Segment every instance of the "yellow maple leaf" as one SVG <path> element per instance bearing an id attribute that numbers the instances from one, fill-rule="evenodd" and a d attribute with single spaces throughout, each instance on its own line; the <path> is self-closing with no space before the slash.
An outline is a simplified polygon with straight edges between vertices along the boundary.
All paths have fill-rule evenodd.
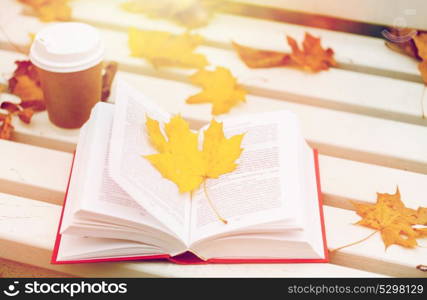
<path id="1" fill-rule="evenodd" d="M 197 46 L 201 44 L 202 38 L 198 35 L 193 35 L 186 33 L 179 35 L 174 35 L 168 32 L 158 31 L 141 30 L 134 28 L 129 28 L 129 38 L 128 42 L 131 53 L 132 56 L 139 57 L 146 59 L 156 67 L 171 66 L 185 68 L 202 68 L 208 64 L 208 62 L 204 55 L 194 52 Z"/>
<path id="2" fill-rule="evenodd" d="M 208 103 L 212 103 L 212 114 L 216 115 L 226 113 L 234 106 L 241 102 L 245 102 L 246 91 L 237 84 L 237 80 L 233 76 L 229 70 L 223 67 L 217 67 L 214 71 L 200 70 L 190 77 L 190 81 L 194 84 L 201 86 L 204 90 L 199 93 L 190 97 L 185 101 L 189 104 Z"/>
<path id="3" fill-rule="evenodd" d="M 165 125 L 165 131 L 168 139 L 166 140 L 161 131 L 158 122 L 147 117 L 146 127 L 151 143 L 159 153 L 145 156 L 162 174 L 166 178 L 172 180 L 179 188 L 180 192 L 188 192 L 198 188 L 204 179 L 205 167 L 202 152 L 198 148 L 198 135 L 190 130 L 188 123 L 178 115 L 171 119 L 169 123 Z"/>
<path id="4" fill-rule="evenodd" d="M 414 225 L 426 225 L 427 221 L 427 208 L 420 207 L 417 211 L 406 207 L 401 200 L 399 189 L 397 189 L 395 194 L 377 193 L 377 200 L 376 204 L 369 204 L 353 203 L 356 209 L 357 214 L 363 218 L 356 223 L 379 231 L 386 248 L 393 244 L 400 245 L 409 248 L 413 248 L 417 246 L 417 238 L 426 236 L 425 230 L 413 228 Z"/>
<path id="5" fill-rule="evenodd" d="M 146 124 L 147 131 L 150 141 L 153 146 L 159 153 L 144 156 L 164 177 L 174 182 L 178 187 L 180 192 L 190 192 L 196 189 L 209 178 L 217 178 L 221 175 L 231 172 L 238 166 L 235 162 L 240 156 L 242 151 L 241 144 L 244 134 L 237 135 L 227 138 L 224 135 L 222 123 L 212 120 L 209 127 L 204 133 L 203 148 L 200 150 L 198 144 L 198 134 L 191 131 L 187 122 L 181 116 L 174 116 L 165 126 L 166 138 L 163 134 L 160 128 L 159 122 L 147 117 Z M 207 197 L 212 207 L 220 220 L 226 223 L 224 219 L 220 217 L 210 201 L 209 197 Z M 206 185 L 204 185 L 206 195 Z"/>
<path id="6" fill-rule="evenodd" d="M 240 148 L 243 137 L 243 134 L 233 136 L 227 139 L 224 135 L 223 128 L 223 124 L 212 120 L 208 129 L 204 133 L 203 152 L 203 156 L 206 166 L 205 177 L 210 178 L 218 178 L 219 176 L 233 171 L 238 166 L 235 162 L 240 156 L 243 149 Z"/>

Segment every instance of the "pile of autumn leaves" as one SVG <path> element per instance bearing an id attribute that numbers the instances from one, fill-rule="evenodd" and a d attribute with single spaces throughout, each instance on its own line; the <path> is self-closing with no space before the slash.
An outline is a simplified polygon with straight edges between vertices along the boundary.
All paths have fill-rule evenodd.
<path id="1" fill-rule="evenodd" d="M 234 106 L 245 100 L 246 91 L 238 84 L 236 79 L 227 68 L 219 66 L 213 70 L 209 70 L 209 63 L 206 57 L 202 54 L 194 52 L 203 41 L 202 37 L 186 33 L 179 35 L 175 35 L 168 32 L 141 30 L 132 27 L 129 31 L 129 45 L 132 56 L 144 58 L 156 68 L 165 67 L 176 67 L 199 70 L 189 77 L 190 82 L 203 88 L 202 92 L 188 98 L 186 102 L 190 104 L 203 103 L 212 103 L 212 114 L 216 115 L 226 113 Z M 292 67 L 315 73 L 337 65 L 332 48 L 322 49 L 320 39 L 306 33 L 301 49 L 294 39 L 288 36 L 287 40 L 293 52 L 287 53 L 255 49 L 233 42 L 233 45 L 239 56 L 246 65 L 251 68 Z"/>
<path id="2" fill-rule="evenodd" d="M 28 124 L 31 120 L 32 116 L 36 112 L 45 110 L 45 105 L 38 75 L 33 65 L 28 61 L 18 61 L 16 63 L 17 67 L 11 79 L 9 79 L 8 86 L 0 86 L 0 93 L 7 90 L 20 98 L 20 102 L 16 103 L 9 101 L 4 101 L 0 103 L 0 107 L 4 113 L 0 112 L 0 139 L 10 139 L 14 128 L 12 124 L 13 116 L 17 116 L 22 121 Z"/>

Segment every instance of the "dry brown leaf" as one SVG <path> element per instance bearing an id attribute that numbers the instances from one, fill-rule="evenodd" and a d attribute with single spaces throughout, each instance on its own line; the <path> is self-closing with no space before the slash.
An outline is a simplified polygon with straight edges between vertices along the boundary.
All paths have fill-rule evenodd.
<path id="1" fill-rule="evenodd" d="M 302 45 L 302 49 L 299 48 L 295 40 L 287 35 L 287 40 L 293 52 L 290 54 L 292 61 L 302 68 L 309 71 L 316 72 L 329 69 L 329 67 L 338 66 L 334 58 L 334 52 L 331 48 L 323 49 L 320 39 L 313 36 L 306 32 L 304 40 Z"/>
<path id="2" fill-rule="evenodd" d="M 20 110 L 19 105 L 17 104 L 5 101 L 1 103 L 0 108 L 5 110 L 9 112 L 7 113 L 14 113 Z"/>
<path id="3" fill-rule="evenodd" d="M 424 83 L 426 83 L 427 85 L 427 33 L 421 33 L 414 37 L 413 39 L 417 48 L 418 54 L 418 55 L 422 60 L 422 61 L 418 66 L 419 69 L 421 73 Z"/>
<path id="4" fill-rule="evenodd" d="M 399 189 L 397 189 L 395 194 L 386 194 L 377 193 L 377 200 L 376 204 L 369 204 L 353 203 L 356 209 L 357 214 L 363 218 L 357 224 L 371 228 L 379 231 L 386 248 L 394 244 L 409 248 L 413 248 L 417 246 L 417 238 L 425 237 L 427 233 L 421 229 L 413 228 L 414 225 L 425 225 L 427 221 L 426 208 L 421 207 L 417 210 L 411 209 L 406 207 L 401 200 Z"/>
<path id="5" fill-rule="evenodd" d="M 287 40 L 292 52 L 288 53 L 274 51 L 262 50 L 249 47 L 233 42 L 233 45 L 242 60 L 248 67 L 255 68 L 286 67 L 284 66 L 300 68 L 307 71 L 316 72 L 329 69 L 331 67 L 338 66 L 334 58 L 334 52 L 331 48 L 323 49 L 320 39 L 306 33 L 302 45 L 302 49 L 300 49 L 296 41 L 287 35 Z"/>
<path id="6" fill-rule="evenodd" d="M 27 124 L 29 124 L 30 123 L 34 113 L 34 110 L 30 108 L 26 108 L 18 112 L 17 114 L 20 120 Z"/>
<path id="7" fill-rule="evenodd" d="M 12 115 L 10 114 L 6 115 L 2 115 L 2 118 L 0 118 L 0 139 L 7 139 L 7 140 L 11 139 L 12 133 L 12 132 L 14 128 L 12 124 Z"/>
<path id="8" fill-rule="evenodd" d="M 43 97 L 43 93 L 40 86 L 40 81 L 36 70 L 30 61 L 16 61 L 15 63 L 17 67 L 14 72 L 13 77 L 9 79 L 8 84 L 9 82 L 8 91 L 20 97 L 21 101 L 20 103 L 12 103 L 7 101 L 0 103 L 0 109 L 7 111 L 7 114 L 0 114 L 0 139 L 10 139 L 14 128 L 12 124 L 13 116 L 17 116 L 24 123 L 30 123 L 34 112 L 45 110 L 45 105 Z"/>
<path id="9" fill-rule="evenodd" d="M 387 38 L 386 45 L 389 49 L 406 55 L 412 57 L 416 59 L 421 59 L 418 55 L 417 47 L 415 45 L 414 40 L 410 37 L 417 31 L 411 28 L 390 27 L 383 31 L 384 36 Z"/>
<path id="10" fill-rule="evenodd" d="M 290 55 L 285 53 L 273 51 L 265 50 L 261 50 L 241 45 L 235 42 L 232 42 L 233 47 L 238 53 L 243 62 L 250 68 L 269 68 L 274 67 L 285 66 L 289 64 L 291 60 Z"/>
<path id="11" fill-rule="evenodd" d="M 42 101 L 44 99 L 39 77 L 37 71 L 30 61 L 16 61 L 17 68 L 14 72 L 13 77 L 9 79 L 9 91 L 14 94 L 21 98 L 21 101 L 35 101 L 33 100 Z"/>
<path id="12" fill-rule="evenodd" d="M 46 107 L 44 100 L 26 100 L 28 101 L 23 101 L 18 105 L 24 109 L 31 108 L 33 111 L 38 112 L 43 111 L 47 108 Z"/>
<path id="13" fill-rule="evenodd" d="M 15 76 L 14 78 L 16 81 L 11 92 L 21 98 L 22 101 L 37 100 L 41 100 L 45 97 L 43 97 L 43 93 L 41 87 L 39 86 L 32 80 L 26 75 L 21 75 L 23 76 Z"/>

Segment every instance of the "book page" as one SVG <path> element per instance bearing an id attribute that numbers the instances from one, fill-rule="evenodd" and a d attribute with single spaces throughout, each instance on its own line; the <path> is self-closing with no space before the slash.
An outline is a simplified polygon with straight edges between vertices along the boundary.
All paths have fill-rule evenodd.
<path id="1" fill-rule="evenodd" d="M 145 128 L 145 115 L 162 122 L 169 122 L 169 116 L 141 94 L 117 77 L 115 96 L 116 101 L 112 135 L 110 143 L 110 157 L 111 177 L 136 201 L 147 211 L 184 241 L 188 240 L 188 218 L 190 210 L 189 194 L 179 194 L 178 189 L 174 183 L 162 177 L 159 171 L 152 166 L 142 155 L 157 153 L 150 143 Z"/>
<path id="2" fill-rule="evenodd" d="M 109 147 L 111 136 L 114 112 L 114 106 L 110 104 L 100 103 L 95 106 L 92 115 L 92 122 L 89 129 L 92 133 L 91 137 L 91 141 L 87 146 L 86 151 L 92 158 L 85 162 L 87 176 L 85 192 L 81 200 L 80 209 L 106 216 L 101 220 L 113 222 L 124 225 L 138 227 L 142 224 L 164 231 L 168 232 L 167 228 L 163 226 L 158 220 L 153 217 L 112 179 L 110 175 Z"/>
<path id="3" fill-rule="evenodd" d="M 259 114 L 252 116 L 229 119 L 224 120 L 224 130 L 226 137 L 246 132 L 242 142 L 243 152 L 238 161 L 237 169 L 216 179 L 208 179 L 206 185 L 208 195 L 222 217 L 227 220 L 229 224 L 224 224 L 217 219 L 207 200 L 203 187 L 193 194 L 191 225 L 191 241 L 196 241 L 216 235 L 243 229 L 250 226 L 289 219 L 298 219 L 299 215 L 295 200 L 299 198 L 298 173 L 298 147 L 299 127 L 295 116 L 287 112 L 274 112 Z"/>

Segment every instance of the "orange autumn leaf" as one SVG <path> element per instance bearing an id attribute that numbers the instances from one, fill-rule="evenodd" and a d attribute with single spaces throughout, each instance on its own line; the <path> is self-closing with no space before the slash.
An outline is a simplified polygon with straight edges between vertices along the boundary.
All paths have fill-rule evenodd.
<path id="1" fill-rule="evenodd" d="M 1 109 L 6 110 L 9 114 L 14 113 L 20 110 L 18 104 L 13 103 L 9 102 L 2 102 L 0 106 Z"/>
<path id="2" fill-rule="evenodd" d="M 0 139 L 10 139 L 14 128 L 12 124 L 12 115 L 10 114 L 6 115 L 0 114 Z"/>
<path id="3" fill-rule="evenodd" d="M 15 77 L 16 81 L 16 83 L 11 91 L 14 94 L 21 98 L 22 101 L 34 100 L 38 100 L 43 99 L 43 93 L 40 87 L 32 80 L 26 75 L 21 75 L 23 76 L 17 76 Z"/>
<path id="4" fill-rule="evenodd" d="M 17 114 L 20 120 L 27 124 L 29 124 L 31 121 L 32 117 L 34 113 L 34 110 L 31 108 L 27 108 L 18 112 Z"/>
<path id="5" fill-rule="evenodd" d="M 291 59 L 290 55 L 285 53 L 273 51 L 265 50 L 261 50 L 241 45 L 235 42 L 232 42 L 233 47 L 238 53 L 243 62 L 250 68 L 266 68 L 284 66 L 289 64 Z"/>
<path id="6" fill-rule="evenodd" d="M 241 45 L 237 43 L 233 42 L 233 45 L 239 56 L 246 65 L 251 68 L 260 68 L 283 67 L 287 66 L 300 68 L 307 71 L 316 72 L 329 69 L 329 67 L 338 66 L 334 58 L 334 51 L 330 48 L 325 50 L 321 45 L 320 39 L 306 33 L 301 50 L 296 41 L 287 35 L 287 40 L 292 52 L 288 53 L 257 49 Z"/>
<path id="7" fill-rule="evenodd" d="M 10 92 L 20 97 L 22 102 L 33 101 L 37 101 L 41 102 L 44 99 L 39 77 L 37 71 L 34 66 L 30 61 L 16 61 L 17 68 L 14 72 L 13 77 L 9 79 L 9 88 Z"/>
<path id="8" fill-rule="evenodd" d="M 18 0 L 21 2 L 31 7 L 34 11 L 41 21 L 47 22 L 58 21 L 68 21 L 71 19 L 71 15 L 72 11 L 70 6 L 68 5 L 69 0 Z"/>
<path id="9" fill-rule="evenodd" d="M 174 35 L 168 32 L 158 31 L 141 30 L 134 28 L 130 28 L 129 33 L 129 38 L 128 42 L 131 53 L 132 56 L 139 57 L 146 59 L 155 67 L 163 67 L 165 66 L 187 68 L 202 68 L 206 66 L 208 62 L 204 55 L 194 52 L 197 47 L 201 44 L 202 40 L 200 36 L 187 33 L 179 35 Z"/>
<path id="10" fill-rule="evenodd" d="M 397 189 L 395 194 L 377 193 L 377 200 L 376 204 L 369 204 L 353 203 L 358 215 L 363 218 L 355 224 L 375 229 L 380 232 L 381 236 L 386 248 L 394 244 L 409 248 L 413 248 L 417 246 L 417 238 L 426 237 L 427 233 L 424 229 L 418 229 L 415 225 L 427 225 L 427 208 L 421 207 L 417 210 L 411 209 L 406 207 L 401 200 L 399 189 Z"/>
<path id="11" fill-rule="evenodd" d="M 9 79 L 7 87 L 8 91 L 20 97 L 21 101 L 18 103 L 14 103 L 6 101 L 0 103 L 0 108 L 4 113 L 0 113 L 0 139 L 10 139 L 14 128 L 12 124 L 13 116 L 17 116 L 22 122 L 29 124 L 31 121 L 33 114 L 38 111 L 42 111 L 46 109 L 42 90 L 40 86 L 40 81 L 36 70 L 30 61 L 16 61 L 15 63 L 17 66 L 13 74 L 12 78 Z"/>
<path id="12" fill-rule="evenodd" d="M 208 103 L 212 103 L 212 114 L 216 115 L 226 113 L 234 106 L 241 102 L 245 102 L 246 91 L 237 84 L 237 80 L 233 76 L 229 70 L 223 67 L 217 67 L 214 71 L 200 70 L 191 76 L 190 80 L 193 84 L 201 86 L 203 90 L 197 94 L 189 97 L 186 101 L 189 104 Z"/>
<path id="13" fill-rule="evenodd" d="M 424 83 L 426 83 L 427 85 L 427 33 L 423 33 L 414 37 L 413 39 L 417 48 L 418 54 L 418 55 L 422 60 L 422 61 L 418 66 L 419 69 L 421 73 Z"/>
<path id="14" fill-rule="evenodd" d="M 334 58 L 334 52 L 331 48 L 323 49 L 320 39 L 313 36 L 308 33 L 305 33 L 305 37 L 302 45 L 302 49 L 299 48 L 295 40 L 288 36 L 287 39 L 288 43 L 292 50 L 292 52 L 290 55 L 293 62 L 304 69 L 314 72 L 318 72 L 323 70 L 327 70 L 330 67 L 336 66 L 337 64 Z"/>
<path id="15" fill-rule="evenodd" d="M 23 101 L 20 103 L 20 107 L 24 109 L 30 108 L 35 112 L 45 111 L 46 107 L 44 100 L 26 100 L 28 101 Z"/>

